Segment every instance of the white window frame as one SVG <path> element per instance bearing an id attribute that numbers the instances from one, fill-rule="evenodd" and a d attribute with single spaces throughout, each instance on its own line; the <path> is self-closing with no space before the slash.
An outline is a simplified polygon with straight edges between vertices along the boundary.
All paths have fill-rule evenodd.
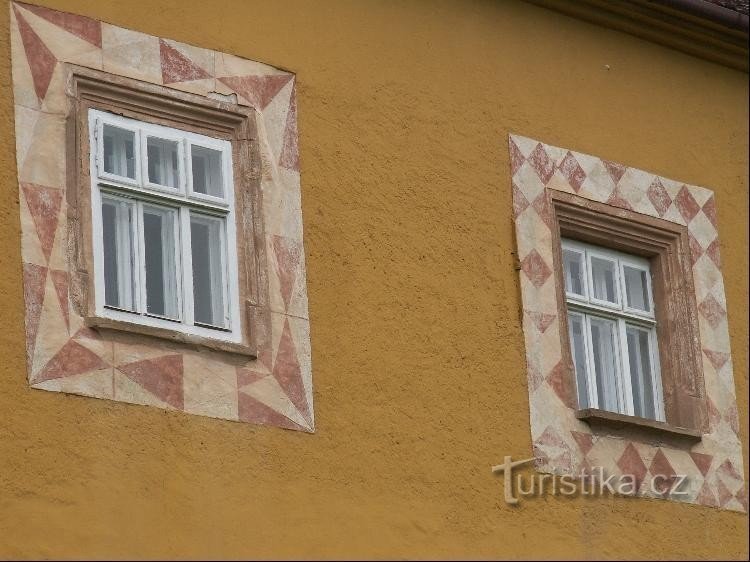
<path id="1" fill-rule="evenodd" d="M 665 421 L 664 403 L 659 358 L 650 264 L 646 259 L 593 245 L 567 239 L 561 239 L 561 249 L 583 254 L 585 267 L 583 283 L 586 296 L 569 292 L 565 286 L 566 302 L 569 315 L 582 316 L 587 388 L 585 392 L 587 399 L 587 408 L 600 408 L 591 337 L 591 318 L 600 318 L 616 321 L 617 341 L 615 354 L 618 412 L 630 416 L 635 415 L 627 338 L 627 325 L 645 329 L 649 334 L 649 357 L 653 372 L 652 379 L 655 417 L 657 421 Z M 594 298 L 591 265 L 592 256 L 615 262 L 615 286 L 619 304 Z M 646 272 L 646 278 L 649 310 L 645 311 L 629 307 L 627 302 L 624 271 L 625 265 Z M 562 282 L 566 283 L 566 273 L 564 269 Z M 574 354 L 571 335 L 571 356 Z"/>
<path id="2" fill-rule="evenodd" d="M 231 142 L 177 129 L 135 120 L 90 108 L 88 115 L 90 142 L 91 199 L 95 302 L 96 315 L 100 317 L 234 343 L 242 342 L 239 300 L 237 243 Z M 145 269 L 143 229 L 141 223 L 143 204 L 177 208 L 175 248 L 175 264 L 177 275 L 179 321 L 146 313 Z M 137 269 L 135 275 L 134 300 L 137 304 L 137 312 L 132 312 L 105 305 L 102 209 L 102 194 L 135 201 L 137 209 L 135 214 L 134 259 Z M 190 212 L 220 217 L 224 220 L 221 238 L 221 258 L 225 277 L 223 301 L 225 309 L 225 328 L 196 325 L 194 317 L 192 255 L 190 243 Z M 135 132 L 136 180 L 103 172 L 103 128 L 105 124 Z M 192 144 L 220 151 L 224 198 L 192 193 L 190 185 L 190 148 Z M 150 183 L 148 179 L 147 140 L 149 136 L 179 142 L 178 155 L 180 159 L 178 189 Z"/>

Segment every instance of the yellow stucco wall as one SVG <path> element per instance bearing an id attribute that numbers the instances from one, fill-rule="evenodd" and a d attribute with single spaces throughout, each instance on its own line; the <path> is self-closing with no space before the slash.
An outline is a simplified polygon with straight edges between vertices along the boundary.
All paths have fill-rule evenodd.
<path id="1" fill-rule="evenodd" d="M 150 0 L 46 0 L 43 5 L 288 68 L 298 73 L 303 205 L 312 340 L 317 434 L 312 435 L 167 412 L 157 409 L 29 389 L 26 384 L 18 204 L 15 166 L 7 0 L 0 1 L 0 247 L 0 355 L 0 557 L 294 557 L 700 557 L 748 557 L 747 515 L 641 498 L 577 499 L 542 497 L 510 509 L 502 501 L 501 481 L 488 470 L 506 454 L 526 458 L 531 449 L 517 273 L 514 269 L 507 134 L 514 132 L 715 189 L 742 434 L 747 441 L 748 76 L 635 38 L 516 2 L 290 2 Z"/>

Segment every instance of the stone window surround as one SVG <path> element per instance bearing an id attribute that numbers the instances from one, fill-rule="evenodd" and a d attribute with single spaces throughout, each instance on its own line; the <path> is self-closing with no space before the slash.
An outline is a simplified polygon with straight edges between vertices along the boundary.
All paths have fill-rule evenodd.
<path id="1" fill-rule="evenodd" d="M 24 286 L 27 375 L 30 389 L 73 394 L 245 423 L 267 425 L 314 433 L 312 368 L 303 235 L 297 114 L 297 78 L 295 73 L 235 55 L 136 31 L 84 16 L 19 2 L 10 2 L 9 10 L 19 207 Z M 69 64 L 138 81 L 141 86 L 167 92 L 180 101 L 184 92 L 209 101 L 203 105 L 211 108 L 227 100 L 253 115 L 255 130 L 246 140 L 257 143 L 259 197 L 255 211 L 262 217 L 264 239 L 255 238 L 258 288 L 247 308 L 245 349 L 215 350 L 199 342 L 185 342 L 90 325 L 73 301 L 84 299 L 71 253 L 74 226 L 68 223 L 69 176 L 78 173 L 68 160 L 70 98 L 67 84 Z M 201 109 L 201 120 L 216 122 Z"/>
<path id="2" fill-rule="evenodd" d="M 608 475 L 633 475 L 636 480 L 636 495 L 745 512 L 749 508 L 743 470 L 743 442 L 740 434 L 719 243 L 716 203 L 713 191 L 578 151 L 562 148 L 512 133 L 508 141 L 515 241 L 526 361 L 531 439 L 536 470 L 545 473 L 576 476 L 602 470 Z M 606 207 L 617 217 L 635 217 L 651 223 L 650 218 L 666 229 L 680 232 L 682 266 L 687 275 L 673 277 L 679 282 L 693 283 L 684 289 L 698 306 L 696 337 L 700 346 L 704 389 L 694 377 L 694 398 L 705 405 L 705 415 L 694 420 L 699 429 L 676 430 L 676 426 L 660 427 L 657 422 L 634 423 L 630 416 L 580 410 L 573 401 L 569 345 L 566 318 L 560 315 L 563 280 L 559 246 L 561 209 L 566 198 L 598 211 Z M 680 494 L 653 488 L 656 476 L 686 475 Z M 658 253 L 652 248 L 646 255 Z"/>
<path id="3" fill-rule="evenodd" d="M 257 279 L 264 274 L 259 267 L 266 262 L 263 252 L 263 224 L 261 212 L 260 167 L 254 109 L 207 98 L 95 70 L 67 64 L 66 94 L 72 107 L 67 124 L 67 152 L 70 170 L 67 189 L 69 254 L 71 277 L 71 305 L 84 318 L 85 326 L 99 330 L 115 330 L 148 336 L 253 358 L 257 356 L 255 337 L 258 317 L 254 310 L 263 302 L 267 302 L 266 295 L 259 294 L 263 286 Z M 187 334 L 172 330 L 105 318 L 95 314 L 91 209 L 91 193 L 88 118 L 89 109 L 103 110 L 130 118 L 231 141 L 232 147 L 236 215 L 237 247 L 242 343 L 238 344 Z"/>
<path id="4" fill-rule="evenodd" d="M 705 426 L 705 395 L 696 306 L 690 265 L 688 232 L 685 226 L 593 201 L 565 192 L 550 190 L 549 195 L 554 214 L 553 241 L 561 346 L 566 367 L 563 380 L 568 403 L 573 408 L 577 408 L 575 375 L 570 349 L 562 267 L 561 238 L 568 238 L 648 258 L 651 267 L 666 423 L 594 409 L 577 410 L 577 417 L 599 423 L 633 424 L 641 430 L 650 429 L 687 437 L 699 438 Z"/>

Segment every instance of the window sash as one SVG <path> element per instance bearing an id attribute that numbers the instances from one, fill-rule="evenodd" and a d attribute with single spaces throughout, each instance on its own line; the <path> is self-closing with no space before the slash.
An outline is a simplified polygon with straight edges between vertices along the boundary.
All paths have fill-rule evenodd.
<path id="1" fill-rule="evenodd" d="M 584 264 L 582 293 L 569 291 L 567 261 L 563 260 L 563 273 L 566 290 L 570 343 L 580 407 L 609 410 L 628 415 L 644 415 L 653 411 L 653 419 L 664 421 L 665 415 L 656 334 L 656 324 L 649 264 L 645 259 L 579 242 L 563 239 L 561 249 L 583 257 L 578 262 Z M 591 322 L 595 325 L 606 326 L 608 322 L 614 327 L 613 354 L 614 376 L 607 381 L 596 367 L 602 367 L 605 357 L 597 357 Z M 595 297 L 592 269 L 592 259 L 605 259 L 612 264 L 614 287 L 617 303 Z M 630 268 L 644 273 L 646 311 L 631 305 L 632 301 L 628 299 L 628 289 L 625 268 Z M 647 357 L 637 355 L 637 350 L 629 349 L 628 330 L 646 334 Z M 645 364 L 650 367 L 650 377 L 645 377 L 642 369 Z M 641 360 L 641 365 L 631 365 L 631 355 Z M 647 406 L 644 401 L 646 394 L 652 398 Z M 647 385 L 633 387 L 642 383 L 649 378 Z M 580 325 L 583 334 L 575 333 Z M 606 404 L 602 398 L 609 396 Z"/>
<path id="2" fill-rule="evenodd" d="M 579 408 L 596 408 L 631 415 L 636 415 L 630 359 L 630 350 L 627 338 L 627 328 L 634 328 L 648 333 L 648 361 L 651 368 L 650 384 L 642 389 L 647 390 L 653 399 L 653 403 L 648 406 L 653 408 L 654 419 L 665 422 L 664 408 L 655 327 L 633 323 L 623 318 L 602 316 L 570 310 L 569 315 L 569 329 L 572 334 L 571 318 L 583 326 L 583 343 L 576 349 L 574 339 L 571 335 L 571 352 L 573 360 L 579 399 Z M 605 359 L 601 357 L 597 360 L 592 331 L 592 322 L 610 321 L 613 326 L 613 349 L 614 377 L 607 382 L 598 371 L 597 365 L 602 365 Z M 606 404 L 601 401 L 604 396 L 614 397 L 614 404 Z M 585 359 L 578 356 L 582 346 Z M 585 367 L 585 374 L 578 371 L 580 366 Z M 600 380 L 605 383 L 606 388 L 600 388 Z M 644 395 L 637 387 L 636 395 Z M 641 414 L 647 409 L 638 407 Z M 585 388 L 581 388 L 581 384 L 585 384 Z"/>
<path id="3" fill-rule="evenodd" d="M 237 343 L 241 342 L 236 237 L 233 202 L 231 151 L 231 143 L 196 134 L 140 122 L 90 109 L 89 116 L 91 143 L 92 218 L 95 279 L 96 314 L 112 319 L 168 329 Z M 127 201 L 135 209 L 132 227 L 133 295 L 132 310 L 105 304 L 104 254 L 102 200 Z M 221 289 L 221 295 L 214 297 L 223 309 L 214 317 L 224 321 L 217 325 L 196 322 L 194 317 L 191 224 L 191 213 L 217 221 L 220 241 L 218 248 L 221 278 L 215 285 Z M 170 275 L 174 272 L 174 281 L 168 284 L 168 290 L 176 292 L 176 310 L 170 306 L 170 314 L 159 314 L 148 311 L 145 261 L 147 238 L 144 234 L 144 209 L 168 210 L 175 213 L 170 236 L 175 249 Z M 207 196 L 199 197 L 191 193 L 187 160 L 190 144 L 218 151 L 221 159 L 222 197 Z M 104 173 L 102 131 L 106 124 L 133 132 L 135 136 L 135 179 Z M 151 183 L 148 174 L 148 138 L 176 141 L 178 149 L 177 188 Z"/>

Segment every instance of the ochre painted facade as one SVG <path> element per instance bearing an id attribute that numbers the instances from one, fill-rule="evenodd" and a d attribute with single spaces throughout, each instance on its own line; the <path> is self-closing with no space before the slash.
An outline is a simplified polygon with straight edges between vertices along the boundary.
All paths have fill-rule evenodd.
<path id="1" fill-rule="evenodd" d="M 296 73 L 303 209 L 317 432 L 306 434 L 30 389 L 25 378 L 23 303 L 7 2 L 0 3 L 1 142 L 7 148 L 0 156 L 3 332 L 0 398 L 0 557 L 138 556 L 143 557 L 468 557 L 748 557 L 747 514 L 641 498 L 535 498 L 511 508 L 502 501 L 502 480 L 489 472 L 505 456 L 530 457 L 531 441 L 518 274 L 515 269 L 508 133 L 516 133 L 712 189 L 715 193 L 741 434 L 747 442 L 747 204 L 747 75 L 631 37 L 518 2 L 377 4 L 216 2 L 208 3 L 66 0 L 43 4 L 147 33 L 264 62 Z"/>

